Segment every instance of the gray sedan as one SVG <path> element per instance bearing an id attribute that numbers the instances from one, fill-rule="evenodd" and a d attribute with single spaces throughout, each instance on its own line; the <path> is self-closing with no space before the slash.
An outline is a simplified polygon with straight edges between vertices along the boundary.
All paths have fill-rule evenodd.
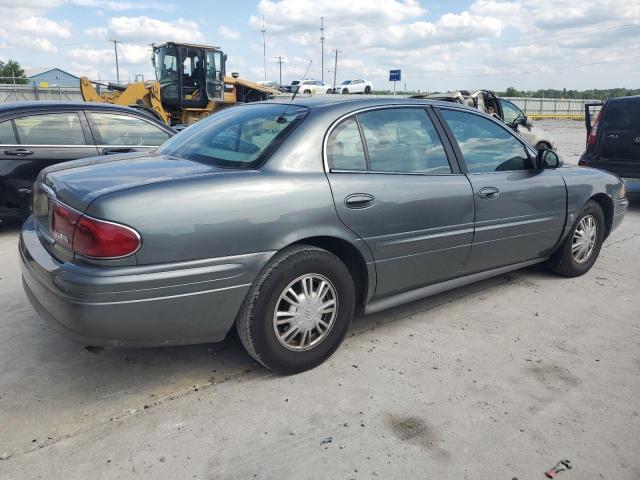
<path id="1" fill-rule="evenodd" d="M 371 313 L 543 261 L 564 276 L 582 275 L 592 267 L 607 236 L 621 222 L 628 203 L 621 179 L 603 171 L 562 165 L 555 151 L 535 151 L 501 122 L 461 105 L 420 100 L 370 99 L 352 100 L 306 99 L 291 104 L 274 102 L 242 106 L 222 111 L 178 134 L 152 154 L 129 154 L 75 161 L 46 168 L 34 187 L 33 214 L 22 227 L 20 246 L 24 286 L 32 305 L 52 327 L 89 346 L 155 346 L 220 341 L 234 325 L 247 351 L 266 367 L 288 374 L 318 366 L 339 347 L 356 310 Z"/>

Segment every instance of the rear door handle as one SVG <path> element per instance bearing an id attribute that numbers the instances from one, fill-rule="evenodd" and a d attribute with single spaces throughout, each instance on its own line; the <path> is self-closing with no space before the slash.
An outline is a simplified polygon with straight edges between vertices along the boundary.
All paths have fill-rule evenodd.
<path id="1" fill-rule="evenodd" d="M 494 187 L 484 187 L 479 190 L 478 195 L 480 198 L 493 199 L 498 198 L 500 194 L 500 192 L 498 188 Z"/>
<path id="2" fill-rule="evenodd" d="M 7 150 L 4 151 L 5 155 L 25 156 L 32 155 L 33 153 L 34 152 L 26 149 L 20 148 L 19 149 Z"/>
<path id="3" fill-rule="evenodd" d="M 347 207 L 353 209 L 361 209 L 369 207 L 374 204 L 374 196 L 369 194 L 359 193 L 357 194 L 352 194 L 346 197 L 344 202 Z"/>
<path id="4" fill-rule="evenodd" d="M 102 149 L 102 154 L 105 155 L 116 154 L 125 153 L 129 153 L 137 151 L 135 148 L 125 147 L 107 147 Z"/>

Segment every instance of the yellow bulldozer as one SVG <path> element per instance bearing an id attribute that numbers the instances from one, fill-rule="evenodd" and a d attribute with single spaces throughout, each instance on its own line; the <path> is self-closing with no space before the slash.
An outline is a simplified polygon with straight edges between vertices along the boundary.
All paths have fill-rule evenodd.
<path id="1" fill-rule="evenodd" d="M 237 74 L 226 76 L 226 56 L 219 47 L 173 42 L 168 42 L 160 45 L 153 45 L 153 64 L 155 68 L 156 80 L 139 82 L 122 85 L 111 83 L 106 84 L 89 80 L 85 77 L 81 78 L 80 87 L 83 99 L 88 102 L 100 102 L 129 106 L 147 110 L 168 125 L 188 125 L 208 116 L 219 109 L 238 104 L 270 99 L 279 92 L 266 86 L 238 78 Z"/>

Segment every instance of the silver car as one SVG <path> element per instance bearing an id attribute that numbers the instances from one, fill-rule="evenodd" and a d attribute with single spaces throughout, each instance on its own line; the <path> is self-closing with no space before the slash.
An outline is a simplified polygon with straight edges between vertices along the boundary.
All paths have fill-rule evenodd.
<path id="1" fill-rule="evenodd" d="M 22 227 L 20 246 L 25 291 L 35 308 L 52 327 L 89 346 L 158 346 L 220 341 L 234 325 L 247 351 L 266 367 L 285 373 L 300 372 L 322 363 L 338 348 L 356 311 L 375 312 L 542 261 L 564 276 L 582 275 L 594 264 L 603 242 L 622 219 L 627 206 L 623 184 L 617 176 L 590 168 L 563 167 L 555 151 L 535 151 L 503 123 L 466 106 L 422 100 L 370 99 L 348 100 L 304 99 L 291 103 L 259 103 L 224 110 L 176 135 L 152 154 L 129 154 L 75 161 L 44 169 L 34 187 L 33 214 Z"/>

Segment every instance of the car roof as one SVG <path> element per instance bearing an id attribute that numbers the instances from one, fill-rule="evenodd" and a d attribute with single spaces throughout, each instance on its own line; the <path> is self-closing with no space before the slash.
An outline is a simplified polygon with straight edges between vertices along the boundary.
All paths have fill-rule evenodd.
<path id="1" fill-rule="evenodd" d="M 452 107 L 452 103 L 426 99 L 406 99 L 389 96 L 385 97 L 352 98 L 344 99 L 339 96 L 307 97 L 296 97 L 292 103 L 290 97 L 283 97 L 259 103 L 291 103 L 293 105 L 306 107 L 312 110 L 316 110 L 320 109 L 325 110 L 351 110 L 370 107 L 390 105 L 428 105 Z M 463 105 L 454 105 L 457 106 L 463 107 Z"/>
<path id="2" fill-rule="evenodd" d="M 99 110 L 116 110 L 126 112 L 136 112 L 144 115 L 144 113 L 130 107 L 104 103 L 76 101 L 24 101 L 20 102 L 13 102 L 0 104 L 0 115 L 22 111 L 55 110 L 82 109 Z"/>

